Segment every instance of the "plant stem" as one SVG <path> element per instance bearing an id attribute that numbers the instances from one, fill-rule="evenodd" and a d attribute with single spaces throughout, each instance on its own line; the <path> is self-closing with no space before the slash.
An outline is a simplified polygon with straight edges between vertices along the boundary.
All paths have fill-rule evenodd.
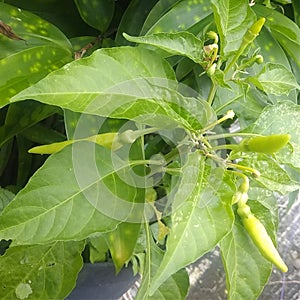
<path id="1" fill-rule="evenodd" d="M 226 76 L 238 59 L 243 53 L 247 47 L 247 46 L 251 44 L 257 36 L 261 30 L 261 29 L 265 22 L 265 18 L 261 18 L 255 22 L 246 32 L 243 37 L 242 42 L 238 50 L 231 61 L 229 63 L 226 67 L 224 71 L 225 77 L 226 80 L 230 76 Z"/>
<path id="2" fill-rule="evenodd" d="M 230 104 L 237 100 L 241 97 L 242 97 L 242 95 L 238 95 L 238 96 L 225 103 L 216 109 L 215 110 L 216 114 L 217 113 Z"/>
<path id="3" fill-rule="evenodd" d="M 232 144 L 222 144 L 224 145 L 220 145 L 212 147 L 211 150 L 215 151 L 216 150 L 223 150 L 228 149 L 233 150 L 239 146 L 240 145 Z"/>
<path id="4" fill-rule="evenodd" d="M 212 79 L 212 85 L 208 96 L 208 100 L 207 101 L 210 106 L 212 105 L 217 89 L 217 85 L 214 79 Z"/>
<path id="5" fill-rule="evenodd" d="M 249 187 L 250 187 L 249 184 L 249 180 L 248 176 L 247 176 L 244 174 L 240 172 L 229 170 L 227 171 L 229 171 L 236 175 L 237 176 L 241 177 L 242 178 L 242 182 L 239 188 L 239 192 L 244 193 L 248 193 Z"/>
<path id="6" fill-rule="evenodd" d="M 250 167 L 244 166 L 237 164 L 229 162 L 226 162 L 227 167 L 230 167 L 241 170 L 241 171 L 245 171 L 249 172 L 256 177 L 259 177 L 261 175 L 259 171 L 255 169 Z"/>
<path id="7" fill-rule="evenodd" d="M 235 114 L 234 114 L 233 110 L 229 110 L 225 115 L 216 121 L 208 125 L 205 128 L 201 129 L 200 133 L 203 133 L 213 128 L 217 125 L 223 122 L 228 119 L 233 119 Z"/>
<path id="8" fill-rule="evenodd" d="M 205 136 L 206 141 L 207 140 L 212 140 L 224 138 L 231 137 L 243 136 L 248 137 L 262 136 L 261 134 L 249 133 L 224 133 L 222 134 L 211 135 Z"/>
<path id="9" fill-rule="evenodd" d="M 189 148 L 186 144 L 182 144 L 173 149 L 168 153 L 164 156 L 164 158 L 166 162 L 167 163 L 168 163 L 174 160 L 174 158 L 176 158 L 180 153 L 184 152 L 184 153 L 189 151 L 190 150 L 190 146 Z M 183 148 L 186 147 L 186 149 Z"/>

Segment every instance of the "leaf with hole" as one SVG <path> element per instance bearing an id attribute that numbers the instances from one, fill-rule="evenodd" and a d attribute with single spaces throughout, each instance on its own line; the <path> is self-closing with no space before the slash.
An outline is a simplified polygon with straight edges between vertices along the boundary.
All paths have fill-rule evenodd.
<path id="1" fill-rule="evenodd" d="M 37 245 L 10 247 L 4 255 L 0 257 L 0 270 L 1 274 L 7 274 L 1 279 L 0 286 L 0 299 L 63 299 L 71 292 L 76 282 L 77 276 L 83 264 L 81 254 L 84 246 L 84 242 L 56 242 L 48 245 Z"/>

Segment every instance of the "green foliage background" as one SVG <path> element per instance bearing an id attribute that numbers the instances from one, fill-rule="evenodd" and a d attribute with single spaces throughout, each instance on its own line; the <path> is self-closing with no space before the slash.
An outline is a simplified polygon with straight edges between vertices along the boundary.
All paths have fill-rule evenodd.
<path id="1" fill-rule="evenodd" d="M 227 279 L 228 299 L 257 299 L 270 276 L 272 265 L 261 255 L 246 233 L 231 201 L 240 185 L 240 178 L 228 170 L 227 159 L 259 170 L 261 177 L 251 177 L 249 196 L 252 210 L 261 220 L 275 243 L 278 221 L 275 193 L 298 195 L 300 180 L 300 86 L 300 12 L 299 1 L 212 0 L 91 1 L 71 0 L 15 1 L 0 1 L 0 20 L 9 27 L 1 25 L 0 46 L 0 236 L 0 267 L 3 278 L 0 283 L 0 299 L 64 299 L 73 289 L 85 255 L 92 262 L 113 259 L 117 272 L 130 261 L 143 279 L 136 299 L 185 299 L 189 285 L 185 267 L 216 247 L 220 247 Z M 230 132 L 234 123 L 239 125 L 239 137 L 250 135 L 291 134 L 290 143 L 276 154 L 252 153 L 230 153 L 230 145 L 236 146 L 239 140 Z M 266 19 L 265 26 L 241 54 L 239 50 L 252 25 L 260 16 Z M 49 156 L 27 153 L 35 146 L 63 142 L 61 150 Z M 235 111 L 235 118 L 211 127 L 229 110 Z M 109 146 L 112 142 L 105 133 L 123 133 L 112 150 Z M 263 55 L 264 64 L 255 63 L 255 55 Z M 163 210 L 159 208 L 161 199 L 167 199 Z M 139 176 L 127 180 L 132 171 Z M 122 164 L 115 166 L 114 154 Z M 211 31 L 218 34 L 219 40 L 214 40 Z M 154 177 L 162 174 L 161 180 L 155 182 Z M 78 131 L 83 121 L 85 132 Z M 120 199 L 127 204 L 118 208 Z M 226 69 L 231 62 L 236 62 L 232 68 Z M 78 166 L 74 165 L 74 155 L 78 160 Z M 80 176 L 89 180 L 78 182 Z M 141 208 L 146 205 L 148 216 Z M 134 131 L 134 137 L 125 130 Z M 124 148 L 128 156 L 122 157 Z M 139 178 L 146 178 L 142 185 Z M 156 183 L 148 186 L 151 179 Z M 94 165 L 99 172 L 94 174 Z M 217 53 L 211 51 L 212 44 Z"/>

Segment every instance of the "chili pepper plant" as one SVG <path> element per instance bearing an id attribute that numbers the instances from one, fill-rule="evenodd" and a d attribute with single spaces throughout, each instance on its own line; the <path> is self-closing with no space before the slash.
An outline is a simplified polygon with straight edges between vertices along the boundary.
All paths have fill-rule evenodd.
<path id="1" fill-rule="evenodd" d="M 299 104 L 300 60 L 299 1 L 200 0 L 104 1 L 49 1 L 0 1 L 0 102 L 1 106 L 0 201 L 0 268 L 1 272 L 0 299 L 64 299 L 76 285 L 76 278 L 84 262 L 113 261 L 117 273 L 131 262 L 134 273 L 141 273 L 141 285 L 135 299 L 185 299 L 190 288 L 186 267 L 217 247 L 221 253 L 227 280 L 227 299 L 257 299 L 267 283 L 273 267 L 282 272 L 289 272 L 282 246 L 275 241 L 278 221 L 277 195 L 289 195 L 291 206 L 300 185 L 300 108 Z"/>

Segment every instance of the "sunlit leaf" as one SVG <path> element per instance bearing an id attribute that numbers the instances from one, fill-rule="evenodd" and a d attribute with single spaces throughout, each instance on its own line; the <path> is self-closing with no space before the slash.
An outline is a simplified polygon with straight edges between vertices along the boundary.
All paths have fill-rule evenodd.
<path id="1" fill-rule="evenodd" d="M 287 133 L 291 135 L 290 145 L 288 145 L 276 154 L 276 158 L 282 163 L 289 164 L 297 168 L 300 168 L 300 130 L 299 126 L 300 114 L 300 106 L 290 101 L 286 101 L 275 105 L 267 106 L 263 111 L 257 120 L 246 130 L 249 132 L 257 133 L 265 135 L 277 134 L 283 134 Z"/>
<path id="2" fill-rule="evenodd" d="M 185 0 L 180 1 L 159 1 L 163 4 L 157 3 L 157 4 L 150 13 L 151 17 L 148 17 L 145 23 L 141 32 L 142 35 L 145 35 L 162 32 L 175 32 L 184 30 L 188 31 L 195 25 L 206 17 L 211 14 L 211 5 L 210 0 L 199 0 L 195 1 Z"/>
<path id="3" fill-rule="evenodd" d="M 278 42 L 267 28 L 263 27 L 259 35 L 255 38 L 254 42 L 255 48 L 253 49 L 259 48 L 259 54 L 263 55 L 264 61 L 264 62 L 269 63 L 267 62 L 273 63 L 280 64 L 289 69 L 291 68 L 290 65 L 288 58 L 286 54 Z M 261 69 L 261 65 L 253 65 L 253 67 L 255 71 L 259 69 Z"/>
<path id="4" fill-rule="evenodd" d="M 189 285 L 189 280 L 187 272 L 184 268 L 172 275 L 155 291 L 153 295 L 149 296 L 149 288 L 151 279 L 155 274 L 159 267 L 163 258 L 164 253 L 154 242 L 150 232 L 148 224 L 145 224 L 146 229 L 147 245 L 147 250 L 145 258 L 146 261 L 144 271 L 142 275 L 143 276 L 143 280 L 135 299 L 138 300 L 164 300 L 173 299 L 184 300 L 187 294 Z"/>
<path id="5" fill-rule="evenodd" d="M 178 1 L 178 3 L 182 0 L 161 0 L 157 1 L 149 13 L 148 12 L 147 18 L 144 24 L 140 34 L 144 35 L 149 28 L 158 21 L 160 17 L 161 17 L 170 10 L 173 6 L 175 6 Z"/>
<path id="6" fill-rule="evenodd" d="M 284 194 L 295 190 L 299 188 L 299 184 L 292 180 L 286 171 L 282 167 L 279 163 L 269 156 L 265 154 L 257 154 L 253 153 L 251 156 L 241 162 L 242 165 L 250 166 L 255 169 L 259 171 L 261 175 L 257 178 L 254 179 L 261 184 L 267 189 L 274 191 Z"/>
<path id="7" fill-rule="evenodd" d="M 54 105 L 73 111 L 107 117 L 129 119 L 156 127 L 166 128 L 179 126 L 192 129 L 204 127 L 206 123 L 215 119 L 215 115 L 205 100 L 189 97 L 185 97 L 176 91 L 177 83 L 174 79 L 174 73 L 169 64 L 159 56 L 151 51 L 134 47 L 120 47 L 118 48 L 96 50 L 90 57 L 72 62 L 61 69 L 52 73 L 35 85 L 19 93 L 11 101 L 17 101 L 31 98 L 47 104 Z"/>
<path id="8" fill-rule="evenodd" d="M 28 184 L 5 209 L 0 218 L 0 238 L 7 239 L 13 239 L 16 244 L 46 243 L 56 240 L 81 240 L 96 232 L 106 232 L 114 229 L 121 220 L 139 217 L 139 212 L 133 209 L 134 202 L 140 197 L 139 190 L 134 183 L 134 179 L 129 176 L 130 163 L 123 163 L 117 167 L 113 165 L 111 151 L 90 142 L 78 142 L 51 156 L 45 163 L 32 177 Z M 126 183 L 120 177 L 123 173 L 126 174 Z M 23 213 L 19 214 L 20 208 Z"/>
<path id="9" fill-rule="evenodd" d="M 226 57 L 231 53 L 235 52 L 241 46 L 242 38 L 250 26 L 254 23 L 255 19 L 255 15 L 251 9 L 249 5 L 249 1 L 247 0 L 238 1 L 234 0 L 212 0 L 214 15 L 216 23 L 220 37 L 221 43 L 221 54 Z"/>
<path id="10" fill-rule="evenodd" d="M 166 251 L 162 261 L 152 281 L 150 291 L 151 295 L 168 277 L 187 265 L 195 261 L 204 254 L 213 249 L 216 245 L 230 230 L 233 222 L 233 218 L 230 203 L 221 201 L 220 190 L 223 186 L 216 186 L 216 178 L 222 178 L 222 169 L 214 169 L 211 174 L 204 171 L 204 160 L 199 153 L 196 152 L 189 155 L 189 159 L 182 171 L 180 184 L 174 199 L 172 219 L 172 227 L 166 243 Z M 226 185 L 226 192 L 230 193 L 230 189 Z"/>
<path id="11" fill-rule="evenodd" d="M 192 34 L 187 32 L 179 32 L 175 33 L 159 33 L 151 35 L 140 37 L 136 37 L 130 36 L 124 33 L 124 37 L 129 41 L 143 44 L 155 46 L 159 48 L 164 50 L 173 55 L 178 55 L 185 56 L 197 63 L 201 63 L 203 60 L 203 42 Z"/>
<path id="12" fill-rule="evenodd" d="M 116 273 L 118 273 L 124 265 L 126 263 L 129 261 L 133 253 L 138 237 L 140 233 L 141 223 L 135 223 L 121 222 L 115 230 L 107 234 L 107 243 L 116 269 Z"/>
<path id="13" fill-rule="evenodd" d="M 239 221 L 236 221 L 232 230 L 220 243 L 220 247 L 224 266 L 226 273 L 227 280 L 226 280 L 228 292 L 228 298 L 234 300 L 250 299 L 248 298 L 256 299 L 261 292 L 271 273 L 272 266 L 260 253 L 247 234 L 247 233 Z M 253 276 L 254 273 L 257 276 Z"/>
<path id="14" fill-rule="evenodd" d="M 282 94 L 288 95 L 292 89 L 300 89 L 300 87 L 297 82 L 291 71 L 290 71 L 280 64 L 267 63 L 258 75 L 254 77 L 250 77 L 247 79 L 260 89 L 268 94 L 283 95 Z"/>
<path id="15" fill-rule="evenodd" d="M 21 90 L 36 82 L 47 75 L 50 72 L 60 67 L 64 64 L 72 59 L 71 45 L 62 32 L 53 25 L 33 14 L 0 2 L 0 19 L 6 24 L 11 27 L 16 34 L 26 41 L 10 39 L 3 35 L 0 35 L 1 50 L 0 55 L 0 90 L 1 94 L 0 107 L 6 105 L 11 97 Z"/>

